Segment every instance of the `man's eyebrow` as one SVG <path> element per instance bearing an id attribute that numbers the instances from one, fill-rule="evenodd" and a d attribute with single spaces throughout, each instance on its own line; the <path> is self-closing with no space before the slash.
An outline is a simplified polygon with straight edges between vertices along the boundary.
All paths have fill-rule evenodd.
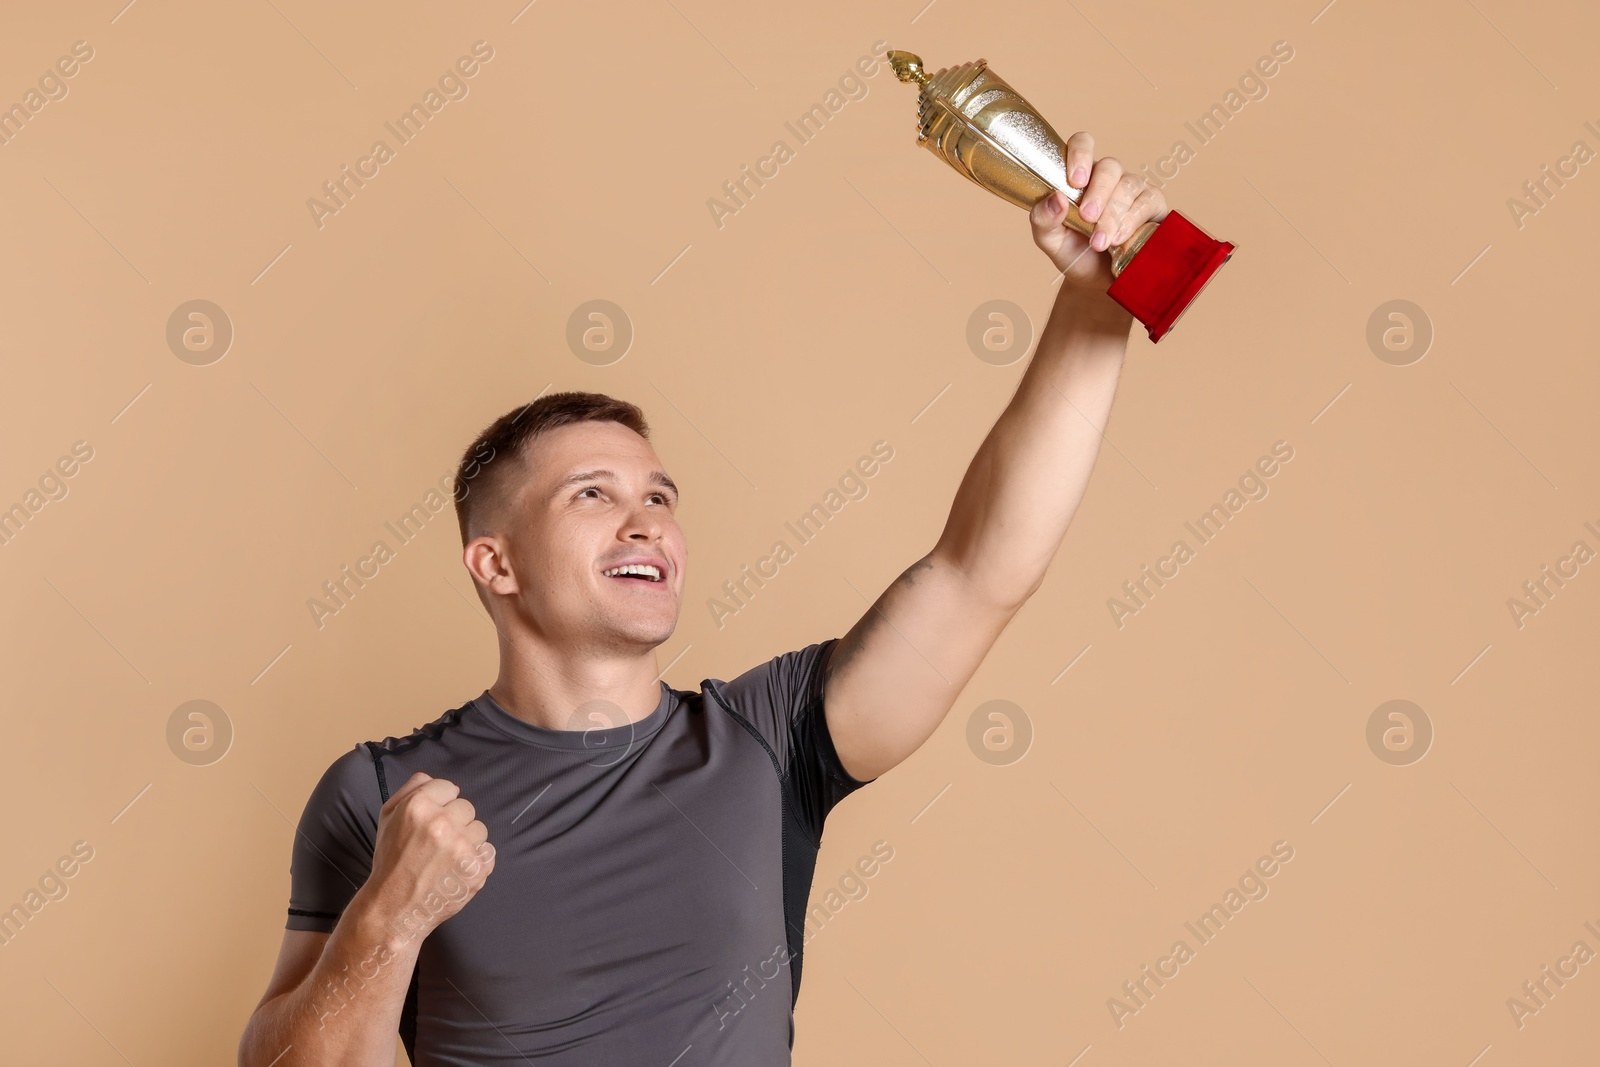
<path id="1" fill-rule="evenodd" d="M 608 469 L 593 469 L 573 473 L 562 479 L 554 488 L 552 495 L 558 494 L 569 487 L 576 484 L 602 478 L 616 479 L 616 473 Z M 663 471 L 658 470 L 652 472 L 649 478 L 649 484 L 670 489 L 675 498 L 681 495 L 676 483 Z"/>

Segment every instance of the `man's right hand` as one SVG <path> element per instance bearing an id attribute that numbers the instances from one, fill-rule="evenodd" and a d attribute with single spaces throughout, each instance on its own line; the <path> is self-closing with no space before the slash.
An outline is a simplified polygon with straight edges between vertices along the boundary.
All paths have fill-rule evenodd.
<path id="1" fill-rule="evenodd" d="M 487 829 L 454 783 L 418 771 L 380 807 L 371 873 L 330 933 L 287 929 L 272 980 L 240 1038 L 238 1063 L 244 1067 L 269 1067 L 283 1059 L 287 1047 L 295 1049 L 293 1063 L 394 1064 L 395 1043 L 408 987 L 423 940 L 444 921 L 460 911 L 484 884 L 494 866 L 495 850 L 487 841 Z M 364 980 L 350 989 L 351 971 Z M 361 1005 L 359 1010 L 344 1010 L 351 1002 Z"/>
<path id="2" fill-rule="evenodd" d="M 495 852 L 484 823 L 475 818 L 475 809 L 454 783 L 419 771 L 412 775 L 380 808 L 371 875 L 362 892 L 370 895 L 374 907 L 391 927 L 422 939 L 461 909 L 481 889 L 494 866 Z"/>

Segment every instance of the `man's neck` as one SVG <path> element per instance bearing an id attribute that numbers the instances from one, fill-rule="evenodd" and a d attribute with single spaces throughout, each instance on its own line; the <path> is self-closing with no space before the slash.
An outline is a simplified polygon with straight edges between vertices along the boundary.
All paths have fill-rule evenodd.
<path id="1" fill-rule="evenodd" d="M 502 636 L 499 677 L 489 691 L 494 700 L 514 716 L 539 727 L 554 730 L 580 730 L 619 726 L 639 721 L 658 709 L 660 701 L 660 678 L 653 650 L 634 654 L 556 648 L 534 638 L 512 641 Z"/>

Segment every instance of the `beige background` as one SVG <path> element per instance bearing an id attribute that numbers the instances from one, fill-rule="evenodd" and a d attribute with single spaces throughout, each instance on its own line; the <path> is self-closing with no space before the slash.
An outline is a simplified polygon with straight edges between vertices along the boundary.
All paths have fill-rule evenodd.
<path id="1" fill-rule="evenodd" d="M 984 56 L 1063 132 L 1094 131 L 1101 154 L 1152 164 L 1182 138 L 1198 151 L 1166 188 L 1169 202 L 1239 251 L 1167 340 L 1136 338 L 1090 491 L 1051 572 L 927 746 L 831 817 L 814 900 L 880 839 L 896 856 L 809 944 L 794 1057 L 799 1064 L 1543 1064 L 1591 1062 L 1600 1030 L 1600 963 L 1591 962 L 1519 1030 L 1505 1002 L 1600 925 L 1593 647 L 1600 576 L 1588 565 L 1519 629 L 1506 601 L 1600 525 L 1592 303 L 1600 174 L 1589 164 L 1519 229 L 1506 202 L 1600 126 L 1594 18 L 1580 3 L 1224 4 L 721 3 L 211 4 L 115 1 L 14 11 L 0 45 L 0 103 L 19 99 L 80 39 L 95 55 L 0 153 L 7 385 L 0 399 L 0 506 L 17 503 L 77 440 L 95 455 L 0 553 L 9 805 L 0 905 L 18 903 L 78 840 L 94 856 L 0 953 L 5 1060 L 20 1063 L 229 1063 L 282 936 L 292 825 L 321 770 L 356 741 L 404 733 L 479 692 L 494 676 L 496 646 L 459 563 L 454 519 L 443 514 L 319 631 L 305 603 L 437 481 L 484 423 L 549 388 L 600 389 L 641 403 L 683 498 L 692 558 L 683 620 L 659 661 L 680 688 L 846 630 L 893 577 L 934 543 L 961 475 L 1024 367 L 983 363 L 965 344 L 966 319 L 985 300 L 1010 299 L 1042 327 L 1055 289 L 1021 211 L 961 181 L 914 143 L 914 93 L 882 68 L 809 145 L 784 130 L 880 40 L 944 66 Z M 880 439 L 895 458 L 746 608 L 718 629 L 705 603 Z M 1280 439 L 1295 449 L 1269 488 L 1120 630 L 1105 604 Z M 305 204 L 480 39 L 495 58 L 320 230 Z M 1279 840 L 1295 859 L 1121 1029 L 1106 1005 Z M 637 336 L 619 363 L 592 367 L 566 347 L 568 315 L 597 297 L 625 308 Z M 1391 698 L 1416 702 L 1436 733 L 1421 762 L 1389 766 L 1367 747 L 1367 718 Z M 167 348 L 167 319 L 194 298 L 221 305 L 236 334 L 220 361 L 194 367 Z M 1435 330 L 1424 359 L 1394 367 L 1367 347 L 1368 316 L 1394 298 L 1416 302 Z M 235 735 L 223 760 L 194 767 L 168 749 L 167 720 L 194 698 L 222 707 Z M 1020 705 L 1034 731 L 1025 759 L 996 767 L 968 748 L 967 718 L 996 698 Z M 1209 145 L 1185 130 L 1281 39 L 1295 54 Z M 705 202 L 782 138 L 796 156 L 719 230 Z"/>

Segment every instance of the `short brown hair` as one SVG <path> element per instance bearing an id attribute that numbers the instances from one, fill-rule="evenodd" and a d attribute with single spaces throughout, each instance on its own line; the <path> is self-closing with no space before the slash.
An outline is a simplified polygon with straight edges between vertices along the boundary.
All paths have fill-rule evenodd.
<path id="1" fill-rule="evenodd" d="M 454 481 L 454 501 L 464 546 L 470 539 L 470 527 L 508 497 L 515 478 L 526 473 L 529 442 L 540 433 L 568 424 L 590 421 L 615 421 L 648 439 L 650 430 L 641 409 L 633 404 L 601 393 L 568 391 L 549 394 L 502 415 L 481 432 L 462 457 Z"/>

